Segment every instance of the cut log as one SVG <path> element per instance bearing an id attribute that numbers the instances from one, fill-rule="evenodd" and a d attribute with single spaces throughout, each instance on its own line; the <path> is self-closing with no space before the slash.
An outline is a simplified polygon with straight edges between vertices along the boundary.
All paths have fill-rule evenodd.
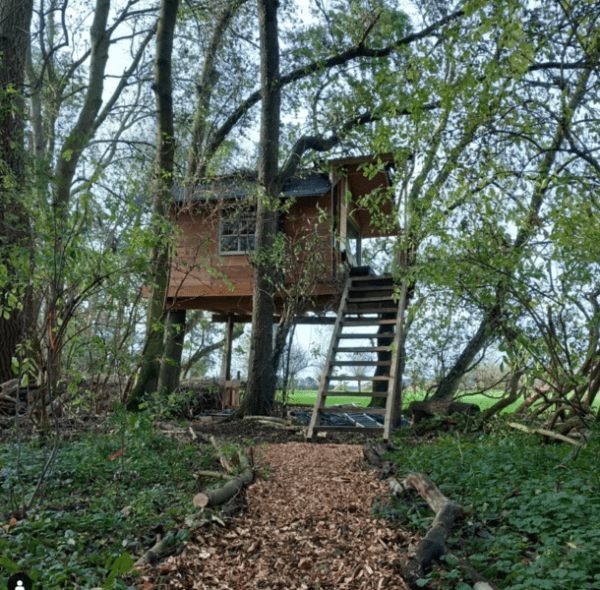
<path id="1" fill-rule="evenodd" d="M 212 490 L 201 492 L 195 495 L 193 501 L 195 506 L 202 508 L 219 505 L 224 503 L 240 492 L 243 487 L 250 484 L 253 480 L 253 469 L 247 468 L 241 475 L 223 485 L 222 487 Z"/>
<path id="2" fill-rule="evenodd" d="M 220 505 L 226 502 L 240 492 L 243 487 L 250 484 L 253 480 L 254 473 L 249 458 L 242 452 L 238 452 L 240 468 L 243 470 L 240 475 L 232 479 L 219 488 L 212 490 L 203 491 L 195 495 L 193 501 L 194 505 L 201 508 Z M 214 444 L 218 444 L 214 438 Z"/>
<path id="3" fill-rule="evenodd" d="M 449 416 L 456 413 L 460 414 L 475 415 L 481 410 L 476 404 L 472 404 L 460 402 L 434 401 L 419 402 L 415 401 L 409 405 L 408 411 L 412 416 L 414 424 L 419 423 L 421 420 L 431 418 L 437 415 L 442 415 Z"/>

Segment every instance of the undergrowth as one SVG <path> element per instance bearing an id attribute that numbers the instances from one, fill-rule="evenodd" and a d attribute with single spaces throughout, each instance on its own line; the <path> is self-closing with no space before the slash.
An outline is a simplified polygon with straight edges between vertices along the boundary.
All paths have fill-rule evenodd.
<path id="1" fill-rule="evenodd" d="M 505 590 L 579 590 L 600 588 L 600 563 L 596 555 L 600 540 L 600 473 L 597 468 L 600 457 L 600 446 L 596 435 L 587 448 L 579 451 L 567 444 L 547 444 L 540 438 L 500 429 L 492 434 L 462 435 L 458 433 L 445 434 L 435 441 L 414 445 L 408 444 L 409 433 L 399 434 L 395 441 L 401 450 L 391 455 L 402 475 L 424 470 L 445 496 L 464 507 L 465 518 L 456 523 L 448 542 L 449 549 L 458 556 L 467 559 L 476 570 Z M 419 498 L 397 500 L 386 509 L 390 517 L 424 533 L 431 524 L 432 512 Z M 448 559 L 430 574 L 439 588 L 465 590 L 473 587 Z"/>
<path id="2" fill-rule="evenodd" d="M 196 447 L 156 433 L 148 416 L 118 414 L 102 431 L 78 436 L 70 441 L 61 443 L 58 455 L 52 469 L 45 477 L 39 500 L 23 519 L 14 508 L 22 494 L 30 494 L 37 481 L 45 448 L 36 440 L 23 443 L 19 482 L 17 467 L 17 443 L 0 445 L 0 589 L 6 588 L 8 577 L 17 570 L 25 572 L 45 589 L 84 587 L 126 588 L 126 584 L 114 573 L 131 569 L 134 560 L 153 544 L 157 533 L 174 545 L 184 543 L 187 530 L 180 524 L 199 511 L 192 504 L 193 495 L 199 490 L 194 472 L 211 467 L 212 450 L 200 453 Z"/>

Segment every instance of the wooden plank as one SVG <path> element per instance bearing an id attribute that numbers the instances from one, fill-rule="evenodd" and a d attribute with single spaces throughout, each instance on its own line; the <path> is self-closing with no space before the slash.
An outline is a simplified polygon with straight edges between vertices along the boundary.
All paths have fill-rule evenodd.
<path id="1" fill-rule="evenodd" d="M 379 398 L 388 396 L 388 392 L 375 392 L 377 393 L 369 392 L 345 391 L 346 392 L 334 391 L 323 391 L 322 394 L 323 397 L 346 397 L 344 398 L 353 397 L 375 397 Z"/>
<path id="2" fill-rule="evenodd" d="M 345 426 L 326 426 L 320 425 L 314 428 L 314 432 L 356 432 L 366 434 L 372 433 L 373 434 L 379 434 L 383 432 L 384 428 L 383 427 L 367 427 Z"/>
<path id="3" fill-rule="evenodd" d="M 333 380 L 338 381 L 342 380 L 343 381 L 367 381 L 371 382 L 378 381 L 389 381 L 391 377 L 386 375 L 376 376 L 363 376 L 361 377 L 345 375 L 339 375 L 333 376 L 333 375 L 329 377 L 330 381 Z"/>
<path id="4" fill-rule="evenodd" d="M 348 299 L 346 303 L 349 304 L 363 303 L 380 302 L 386 302 L 393 301 L 392 295 L 382 295 L 375 297 L 369 297 L 354 299 Z"/>
<path id="5" fill-rule="evenodd" d="M 389 339 L 393 339 L 395 335 L 394 332 L 384 332 L 380 333 L 375 333 L 363 334 L 359 333 L 343 334 L 345 333 L 340 334 L 339 339 L 381 339 L 385 338 Z"/>
<path id="6" fill-rule="evenodd" d="M 394 289 L 393 283 L 389 285 L 372 285 L 356 286 L 352 286 L 350 289 L 351 293 L 353 291 L 368 292 L 380 290 L 386 290 Z"/>
<path id="7" fill-rule="evenodd" d="M 368 352 L 389 352 L 390 348 L 389 346 L 373 346 L 371 347 L 336 347 L 335 352 L 348 353 L 352 353 L 359 352 L 357 353 Z"/>
<path id="8" fill-rule="evenodd" d="M 358 283 L 367 283 L 365 284 L 372 283 L 378 281 L 392 281 L 393 283 L 393 278 L 391 274 L 386 275 L 368 275 L 360 277 L 351 277 L 351 282 L 353 287 Z"/>
<path id="9" fill-rule="evenodd" d="M 366 314 L 397 313 L 398 309 L 397 307 L 380 307 L 382 308 L 372 307 L 365 308 L 357 307 L 347 307 L 344 311 L 345 314 Z"/>
<path id="10" fill-rule="evenodd" d="M 404 338 L 404 316 L 407 305 L 407 297 L 408 289 L 406 281 L 403 281 L 401 288 L 401 294 L 395 328 L 394 349 L 394 353 L 392 356 L 392 365 L 390 369 L 390 375 L 394 377 L 388 387 L 390 394 L 386 401 L 386 413 L 384 421 L 384 430 L 383 439 L 387 442 L 391 437 L 391 432 L 395 422 L 400 416 L 402 390 L 401 375 L 399 375 L 401 363 L 402 345 Z"/>
<path id="11" fill-rule="evenodd" d="M 396 325 L 396 319 L 384 319 L 366 318 L 364 319 L 357 319 L 343 320 L 343 326 L 359 326 L 380 325 Z"/>
<path id="12" fill-rule="evenodd" d="M 385 408 L 369 408 L 360 406 L 348 407 L 342 407 L 331 406 L 327 407 L 321 408 L 318 410 L 323 414 L 329 414 L 333 413 L 335 414 L 342 413 L 349 414 L 353 413 L 360 414 L 364 414 L 385 415 Z"/>
<path id="13" fill-rule="evenodd" d="M 391 366 L 391 361 L 378 361 L 360 360 L 355 361 L 335 361 L 330 364 L 333 366 Z"/>

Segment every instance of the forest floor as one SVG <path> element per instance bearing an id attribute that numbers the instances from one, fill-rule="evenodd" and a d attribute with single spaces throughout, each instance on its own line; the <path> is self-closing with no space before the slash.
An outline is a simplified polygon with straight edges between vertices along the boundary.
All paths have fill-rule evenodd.
<path id="1" fill-rule="evenodd" d="M 399 561 L 414 539 L 404 528 L 390 528 L 385 521 L 372 517 L 373 507 L 386 500 L 390 493 L 386 482 L 379 480 L 375 470 L 367 470 L 363 455 L 364 436 L 355 433 L 335 434 L 316 443 L 305 442 L 303 431 L 274 428 L 256 421 L 233 421 L 217 424 L 192 424 L 193 429 L 201 438 L 212 436 L 252 449 L 256 479 L 245 491 L 244 507 L 237 518 L 227 520 L 224 526 L 203 527 L 192 531 L 187 546 L 180 555 L 168 558 L 156 567 L 146 566 L 139 589 L 146 590 L 158 588 L 197 589 L 229 589 L 280 588 L 293 589 L 334 588 L 338 590 L 390 588 L 407 588 L 399 572 Z"/>
<path id="2" fill-rule="evenodd" d="M 376 470 L 368 469 L 363 456 L 363 445 L 369 437 L 355 433 L 333 434 L 315 443 L 305 442 L 305 429 L 280 429 L 256 421 L 234 420 L 219 423 L 187 422 L 186 426 L 175 420 L 157 420 L 152 429 L 180 447 L 195 445 L 199 458 L 207 453 L 212 435 L 226 447 L 244 448 L 254 462 L 255 480 L 234 501 L 234 516 L 208 509 L 197 525 L 180 522 L 189 537 L 173 556 L 159 559 L 154 564 L 133 568 L 142 572 L 140 577 L 125 576 L 128 589 L 151 590 L 162 588 L 216 590 L 262 588 L 359 590 L 369 588 L 407 588 L 400 575 L 399 563 L 413 539 L 405 527 L 392 527 L 373 515 L 373 508 L 388 501 L 390 492 L 386 482 L 379 480 Z M 75 442 L 95 432 L 109 434 L 125 426 L 106 428 L 106 418 L 88 416 L 85 420 L 60 420 L 61 439 Z M 0 421 L 0 442 L 8 445 L 15 440 L 14 418 L 3 417 Z M 36 439 L 32 423 L 22 420 L 20 430 L 25 439 Z M 114 449 L 98 451 L 105 456 L 121 445 L 116 439 Z M 133 446 L 129 441 L 125 455 L 132 458 Z M 223 469 L 215 456 L 212 468 Z M 152 545 L 145 541 L 145 550 Z M 128 425 L 127 432 L 136 426 Z"/>
<path id="3" fill-rule="evenodd" d="M 343 590 L 405 588 L 399 566 L 430 527 L 434 514 L 418 495 L 394 497 L 376 471 L 367 469 L 363 457 L 365 435 L 345 434 L 307 444 L 302 428 L 284 429 L 253 421 L 238 420 L 216 423 L 160 417 L 153 413 L 104 412 L 63 416 L 54 433 L 42 438 L 28 418 L 0 417 L 0 590 L 13 572 L 24 571 L 46 589 L 109 588 L 116 590 L 159 590 L 163 588 L 213 590 L 274 588 Z M 597 559 L 600 488 L 597 467 L 600 454 L 600 437 L 596 426 L 582 432 L 582 446 L 558 444 L 512 429 L 502 417 L 480 429 L 472 429 L 468 419 L 453 422 L 445 432 L 435 420 L 429 429 L 404 428 L 394 432 L 395 451 L 390 455 L 400 479 L 424 471 L 447 497 L 463 506 L 465 512 L 454 524 L 447 546 L 453 555 L 468 561 L 482 575 L 509 590 L 597 590 L 600 586 L 600 570 Z M 222 450 L 236 473 L 235 460 L 241 448 L 253 461 L 256 480 L 222 509 L 200 508 L 192 501 L 197 493 L 223 485 Z M 446 556 L 426 575 L 428 588 L 438 590 L 470 590 L 474 583 L 453 556 Z M 160 538 L 165 541 L 164 550 L 150 565 L 133 566 Z M 42 470 L 58 437 L 56 462 L 46 471 Z M 210 437 L 214 436 L 223 445 L 218 452 Z"/>
<path id="4" fill-rule="evenodd" d="M 195 589 L 232 589 L 277 588 L 296 589 L 333 588 L 337 589 L 407 588 L 399 572 L 399 561 L 414 539 L 404 529 L 388 527 L 384 521 L 372 517 L 372 506 L 390 494 L 386 483 L 379 480 L 376 471 L 364 470 L 362 445 L 353 444 L 314 444 L 290 441 L 267 444 L 257 450 L 257 478 L 247 489 L 245 507 L 240 517 L 227 521 L 225 526 L 202 527 L 193 531 L 183 552 L 162 562 L 155 568 L 147 565 L 138 588 L 145 590 L 160 588 Z"/>

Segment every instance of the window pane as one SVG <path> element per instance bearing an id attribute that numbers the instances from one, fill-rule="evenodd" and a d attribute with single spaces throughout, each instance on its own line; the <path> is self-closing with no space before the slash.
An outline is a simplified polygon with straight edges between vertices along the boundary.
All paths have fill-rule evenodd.
<path id="1" fill-rule="evenodd" d="M 236 237 L 223 236 L 221 239 L 221 251 L 228 252 L 233 252 L 237 251 L 238 247 L 238 241 Z"/>

